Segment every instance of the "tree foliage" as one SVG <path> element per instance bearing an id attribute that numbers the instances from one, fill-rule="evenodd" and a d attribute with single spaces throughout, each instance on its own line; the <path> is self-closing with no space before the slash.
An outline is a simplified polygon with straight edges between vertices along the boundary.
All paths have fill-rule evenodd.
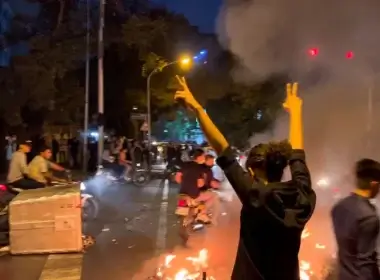
<path id="1" fill-rule="evenodd" d="M 157 70 L 151 78 L 151 99 L 153 120 L 173 121 L 178 115 L 178 105 L 174 101 L 174 91 L 179 88 L 174 78 L 175 74 L 185 75 L 196 96 L 216 122 L 231 140 L 236 142 L 268 127 L 275 118 L 281 99 L 276 87 L 281 81 L 273 79 L 269 82 L 251 86 L 236 84 L 229 75 L 235 62 L 233 56 L 220 47 L 214 35 L 202 34 L 181 15 L 170 12 L 165 9 L 149 7 L 149 1 L 124 1 L 108 0 L 106 6 L 104 64 L 104 85 L 106 126 L 120 133 L 132 133 L 130 118 L 133 108 L 137 107 L 139 112 L 146 113 L 146 79 L 153 70 Z M 85 63 L 86 8 L 84 1 L 64 0 L 28 0 L 40 4 L 40 14 L 35 18 L 18 17 L 18 26 L 23 27 L 12 40 L 16 41 L 28 39 L 29 55 L 14 58 L 10 66 L 0 71 L 0 82 L 4 91 L 0 108 L 0 113 L 9 126 L 25 125 L 29 127 L 41 127 L 43 123 L 81 123 L 83 119 Z M 90 31 L 91 35 L 90 50 L 91 63 L 90 108 L 92 113 L 97 112 L 97 30 L 99 18 L 97 1 L 91 1 L 90 18 Z M 184 52 L 191 56 L 203 49 L 208 49 L 208 60 L 185 71 L 175 64 L 167 64 L 178 59 Z M 259 112 L 263 117 L 257 118 Z"/>

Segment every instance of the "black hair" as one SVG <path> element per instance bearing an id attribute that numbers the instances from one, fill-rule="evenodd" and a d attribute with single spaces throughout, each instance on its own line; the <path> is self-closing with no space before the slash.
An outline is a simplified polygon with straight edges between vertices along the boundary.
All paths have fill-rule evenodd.
<path id="1" fill-rule="evenodd" d="M 41 153 L 42 153 L 46 151 L 47 150 L 51 150 L 51 148 L 49 146 L 45 145 L 41 145 L 38 150 L 40 154 Z"/>
<path id="2" fill-rule="evenodd" d="M 365 158 L 356 162 L 355 170 L 355 174 L 358 181 L 358 188 L 362 189 L 366 189 L 370 188 L 370 184 L 372 181 L 379 182 L 380 182 L 380 163 L 374 160 L 366 158 Z"/>
<path id="3" fill-rule="evenodd" d="M 266 177 L 265 179 L 269 182 L 276 182 L 281 181 L 284 171 L 284 170 L 288 164 L 289 159 L 291 150 L 291 146 L 288 141 L 282 141 L 278 142 L 261 143 L 255 146 L 251 149 L 248 155 L 246 163 L 246 170 L 258 171 Z"/>
<path id="4" fill-rule="evenodd" d="M 195 159 L 199 158 L 199 157 L 204 155 L 205 153 L 206 152 L 202 149 L 198 148 L 194 150 L 191 153 L 192 158 Z"/>

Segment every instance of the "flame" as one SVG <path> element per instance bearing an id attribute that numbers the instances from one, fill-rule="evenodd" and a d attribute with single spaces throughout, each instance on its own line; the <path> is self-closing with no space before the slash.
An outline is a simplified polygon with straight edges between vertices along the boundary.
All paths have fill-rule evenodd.
<path id="1" fill-rule="evenodd" d="M 203 268 L 205 268 L 209 265 L 207 264 L 208 256 L 208 251 L 205 249 L 203 249 L 199 252 L 198 257 L 187 257 L 186 260 L 191 261 L 194 266 L 199 266 Z"/>
<path id="2" fill-rule="evenodd" d="M 209 252 L 205 249 L 202 249 L 199 253 L 198 257 L 199 261 L 199 262 L 202 266 L 203 268 L 207 267 L 208 253 Z"/>
<path id="3" fill-rule="evenodd" d="M 307 228 L 305 228 L 302 233 L 301 238 L 304 239 L 310 236 L 311 235 Z"/>
<path id="4" fill-rule="evenodd" d="M 187 277 L 189 273 L 186 269 L 182 269 L 176 274 L 174 279 L 177 280 L 187 280 Z"/>
<path id="5" fill-rule="evenodd" d="M 300 273 L 300 280 L 310 280 L 310 277 L 307 273 L 307 272 L 301 270 Z"/>
<path id="6" fill-rule="evenodd" d="M 199 278 L 204 270 L 208 265 L 208 252 L 205 248 L 199 251 L 199 252 L 197 257 L 188 257 L 185 259 L 191 261 L 194 267 L 194 271 L 189 272 L 187 269 L 183 268 L 179 270 L 173 278 L 170 278 L 166 275 L 167 271 L 165 270 L 171 267 L 171 263 L 176 257 L 176 255 L 167 255 L 164 260 L 164 264 L 157 269 L 156 276 L 159 279 L 164 279 L 168 280 L 172 279 L 177 280 L 195 280 Z M 212 277 L 208 277 L 207 280 L 216 280 Z"/>
<path id="7" fill-rule="evenodd" d="M 318 243 L 316 243 L 315 248 L 320 249 L 324 249 L 327 247 L 325 245 Z"/>
<path id="8" fill-rule="evenodd" d="M 164 266 L 166 267 L 170 267 L 170 263 L 177 257 L 174 255 L 169 255 L 165 257 L 165 259 Z"/>
<path id="9" fill-rule="evenodd" d="M 303 280 L 310 280 L 310 278 L 309 273 L 308 273 L 311 267 L 311 264 L 309 262 L 302 260 L 300 262 L 300 279 Z"/>

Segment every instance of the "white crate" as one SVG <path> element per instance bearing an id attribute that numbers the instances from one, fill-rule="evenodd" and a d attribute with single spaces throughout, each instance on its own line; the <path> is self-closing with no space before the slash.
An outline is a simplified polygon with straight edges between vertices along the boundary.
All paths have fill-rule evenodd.
<path id="1" fill-rule="evenodd" d="M 10 250 L 12 254 L 28 254 L 51 253 L 78 252 L 82 251 L 82 232 L 81 209 L 81 200 L 79 183 L 65 186 L 49 187 L 41 189 L 23 191 L 12 201 L 9 208 L 10 238 Z"/>

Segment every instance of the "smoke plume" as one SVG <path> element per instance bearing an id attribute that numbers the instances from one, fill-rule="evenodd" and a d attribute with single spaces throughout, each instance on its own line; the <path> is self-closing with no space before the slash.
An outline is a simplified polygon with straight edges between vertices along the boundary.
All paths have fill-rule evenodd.
<path id="1" fill-rule="evenodd" d="M 304 113 L 305 143 L 310 165 L 320 172 L 327 170 L 332 173 L 349 172 L 354 161 L 360 157 L 369 156 L 376 159 L 380 154 L 380 150 L 376 144 L 380 137 L 380 128 L 377 124 L 380 86 L 380 32 L 379 1 L 371 0 L 347 0 L 343 1 L 331 0 L 253 0 L 226 0 L 221 10 L 218 25 L 219 42 L 237 56 L 239 62 L 232 74 L 236 81 L 247 83 L 254 83 L 277 73 L 287 73 L 293 81 L 300 82 L 300 94 L 304 101 Z M 278 118 L 274 129 L 266 134 L 253 136 L 252 143 L 272 139 L 282 139 L 287 137 L 287 116 Z M 312 56 L 307 52 L 311 49 L 317 50 L 317 55 Z M 370 109 L 372 103 L 372 115 Z"/>

